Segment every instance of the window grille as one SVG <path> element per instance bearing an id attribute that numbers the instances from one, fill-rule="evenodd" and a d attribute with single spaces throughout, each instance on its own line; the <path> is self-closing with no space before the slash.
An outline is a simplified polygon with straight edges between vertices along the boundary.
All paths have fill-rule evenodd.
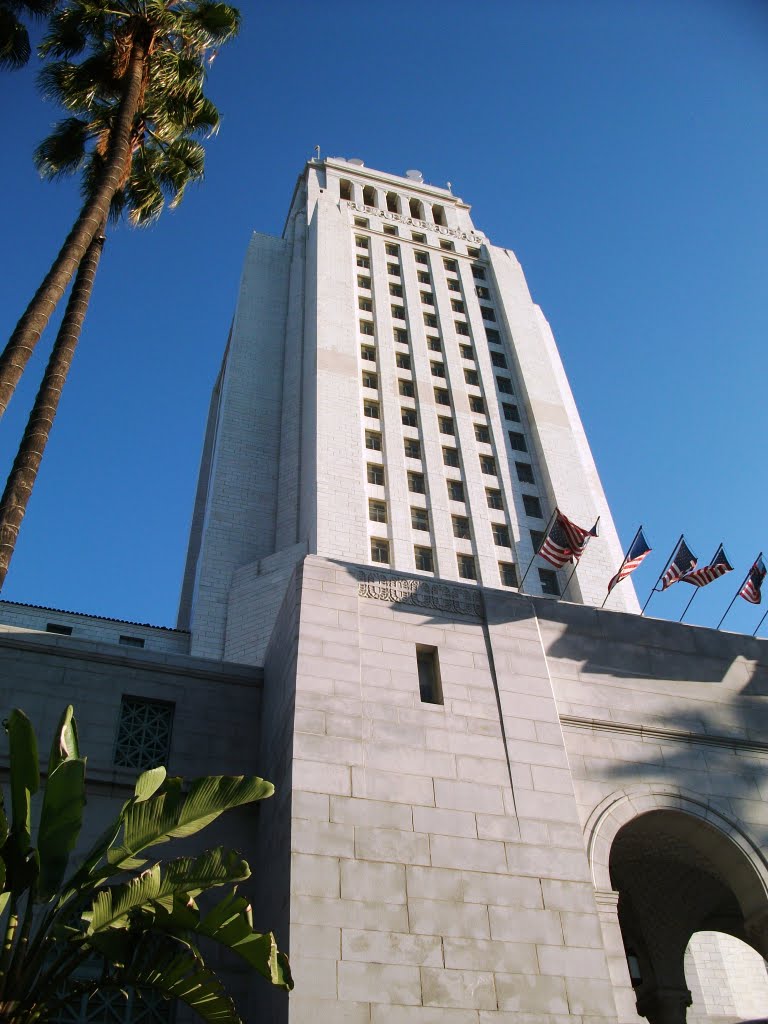
<path id="1" fill-rule="evenodd" d="M 151 768 L 167 764 L 170 748 L 173 719 L 175 704 L 166 702 L 154 701 L 135 697 L 123 696 L 121 706 L 114 760 L 115 765 L 142 771 Z"/>

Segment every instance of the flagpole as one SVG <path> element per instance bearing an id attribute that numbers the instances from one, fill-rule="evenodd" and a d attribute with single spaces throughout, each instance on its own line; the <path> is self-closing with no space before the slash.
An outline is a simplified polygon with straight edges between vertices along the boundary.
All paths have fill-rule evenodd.
<path id="1" fill-rule="evenodd" d="M 765 619 L 768 615 L 768 611 L 767 609 L 757 626 L 752 635 L 754 637 L 756 636 L 761 626 Z"/>
<path id="2" fill-rule="evenodd" d="M 635 542 L 640 534 L 643 528 L 641 524 L 633 538 L 627 550 L 619 569 L 615 575 L 619 575 L 629 559 L 629 555 Z M 603 608 L 611 592 L 610 590 L 606 595 L 600 609 Z"/>
<path id="3" fill-rule="evenodd" d="M 684 537 L 684 533 L 681 533 L 680 537 L 673 548 L 673 550 L 649 595 L 641 611 L 641 616 L 643 615 L 653 595 L 656 591 L 658 584 L 662 579 L 664 574 L 671 563 Z"/>
<path id="4" fill-rule="evenodd" d="M 558 508 L 556 507 L 553 512 L 548 523 L 542 540 L 532 557 L 518 587 L 518 593 L 523 593 L 523 584 L 534 561 L 545 541 L 548 535 L 555 518 L 558 512 Z"/>
<path id="5" fill-rule="evenodd" d="M 577 558 L 574 558 L 574 566 L 563 589 L 562 598 L 564 598 L 567 592 L 568 588 L 578 566 L 581 555 Z M 581 554 L 583 555 L 589 542 L 594 534 L 592 531 L 587 536 L 585 544 Z M 592 530 L 596 531 L 598 525 L 601 517 L 599 515 Z"/>
<path id="6" fill-rule="evenodd" d="M 694 591 L 681 616 L 678 621 L 682 622 L 691 604 L 701 588 L 700 586 L 695 586 Z M 710 564 L 714 564 L 714 560 L 723 545 L 722 544 L 718 546 Z"/>
<path id="7" fill-rule="evenodd" d="M 721 628 L 722 624 L 734 603 L 750 576 L 752 569 L 762 557 L 763 552 L 761 551 L 750 567 L 742 583 L 735 594 L 722 617 L 716 628 L 718 630 Z"/>

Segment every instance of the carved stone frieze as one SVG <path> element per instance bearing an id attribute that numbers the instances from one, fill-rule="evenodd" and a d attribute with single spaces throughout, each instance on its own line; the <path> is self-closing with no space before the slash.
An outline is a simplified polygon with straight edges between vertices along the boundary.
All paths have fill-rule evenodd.
<path id="1" fill-rule="evenodd" d="M 384 211 L 374 207 L 352 201 L 346 201 L 348 206 L 355 211 L 377 216 L 382 219 L 401 223 L 473 243 L 482 244 L 484 240 L 483 236 L 470 232 L 466 232 L 399 214 L 391 211 Z"/>
<path id="2" fill-rule="evenodd" d="M 438 611 L 477 616 L 482 616 L 482 602 L 480 594 L 476 590 L 432 581 L 386 576 L 382 573 L 366 571 L 360 571 L 356 573 L 358 581 L 358 593 L 360 597 L 382 600 L 391 603 L 405 603 Z"/>

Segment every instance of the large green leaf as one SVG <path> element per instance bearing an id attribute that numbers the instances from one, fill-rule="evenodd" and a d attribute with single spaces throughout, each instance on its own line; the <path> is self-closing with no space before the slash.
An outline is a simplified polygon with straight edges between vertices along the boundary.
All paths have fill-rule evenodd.
<path id="1" fill-rule="evenodd" d="M 65 760 L 76 759 L 80 758 L 77 728 L 72 705 L 68 705 L 62 714 L 53 738 L 49 759 L 48 770 L 49 776 Z"/>
<path id="2" fill-rule="evenodd" d="M 195 932 L 221 943 L 236 953 L 273 984 L 289 990 L 293 988 L 293 982 L 287 958 L 278 949 L 273 933 L 258 933 L 253 930 L 252 914 L 249 902 L 243 897 L 233 892 L 226 895 L 196 926 Z"/>
<path id="3" fill-rule="evenodd" d="M 89 912 L 83 915 L 89 922 L 89 934 L 112 928 L 125 927 L 129 921 L 131 913 L 149 905 L 158 905 L 170 910 L 179 895 L 194 896 L 215 886 L 242 881 L 251 875 L 246 862 L 233 851 L 218 847 L 195 858 L 183 857 L 168 862 L 163 871 L 158 863 L 127 882 L 98 892 Z"/>
<path id="4" fill-rule="evenodd" d="M 135 786 L 135 795 L 137 803 L 148 799 L 157 792 L 160 787 L 165 782 L 167 774 L 165 767 L 159 766 L 142 773 L 137 779 Z"/>
<path id="5" fill-rule="evenodd" d="M 107 855 L 108 863 L 114 866 L 122 866 L 141 851 L 175 838 L 182 838 L 195 834 L 220 816 L 226 810 L 271 796 L 274 791 L 273 785 L 258 777 L 241 777 L 213 776 L 193 780 L 187 793 L 182 792 L 180 779 L 168 779 L 160 791 L 146 801 L 130 803 L 125 812 L 122 845 L 109 850 Z"/>
<path id="6" fill-rule="evenodd" d="M 14 709 L 4 724 L 9 737 L 10 761 L 10 780 L 12 807 L 12 830 L 15 835 L 17 844 L 21 851 L 29 848 L 31 837 L 31 797 L 39 790 L 39 771 L 37 743 L 33 727 L 24 712 L 19 709 Z"/>
<path id="7" fill-rule="evenodd" d="M 74 848 L 82 826 L 83 808 L 85 804 L 85 758 L 74 758 L 61 761 L 46 781 L 41 812 L 37 843 L 40 860 L 40 873 L 38 899 L 42 902 L 48 902 L 59 889 L 67 867 L 70 853 Z"/>

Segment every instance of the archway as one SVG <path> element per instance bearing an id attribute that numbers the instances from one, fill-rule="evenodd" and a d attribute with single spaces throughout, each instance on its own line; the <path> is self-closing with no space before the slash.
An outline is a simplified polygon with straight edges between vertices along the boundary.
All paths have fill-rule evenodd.
<path id="1" fill-rule="evenodd" d="M 742 1021 L 756 1021 L 768 1013 L 768 971 L 765 960 L 754 949 L 732 935 L 717 931 L 700 931 L 692 936 L 685 953 L 685 977 L 693 998 L 689 1016 L 694 1018 L 725 1017 Z"/>
<path id="2" fill-rule="evenodd" d="M 687 1007 L 692 1003 L 685 973 L 685 953 L 694 932 L 718 930 L 748 943 L 764 957 L 768 954 L 768 905 L 764 880 L 742 848 L 724 831 L 706 819 L 680 810 L 681 800 L 675 808 L 649 810 L 630 819 L 617 830 L 610 845 L 609 866 L 611 888 L 618 893 L 618 917 L 637 1000 L 637 1011 L 652 1024 L 685 1024 Z"/>

